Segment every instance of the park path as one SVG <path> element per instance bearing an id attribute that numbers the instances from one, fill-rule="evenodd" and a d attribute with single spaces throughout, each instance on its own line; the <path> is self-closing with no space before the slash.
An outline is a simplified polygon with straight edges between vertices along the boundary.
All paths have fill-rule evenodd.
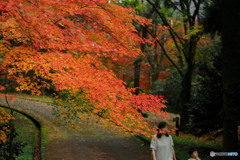
<path id="1" fill-rule="evenodd" d="M 11 107 L 21 111 L 31 116 L 37 120 L 43 127 L 46 136 L 43 143 L 44 149 L 42 157 L 43 160 L 150 160 L 151 158 L 150 153 L 149 146 L 144 144 L 135 138 L 118 129 L 106 129 L 100 124 L 96 124 L 95 121 L 91 122 L 86 122 L 82 123 L 82 127 L 78 132 L 74 132 L 62 126 L 54 124 L 54 117 L 51 113 L 52 105 L 35 101 L 19 99 L 13 101 L 9 100 L 9 103 Z M 6 106 L 6 103 L 4 99 L 0 97 L 0 104 Z"/>

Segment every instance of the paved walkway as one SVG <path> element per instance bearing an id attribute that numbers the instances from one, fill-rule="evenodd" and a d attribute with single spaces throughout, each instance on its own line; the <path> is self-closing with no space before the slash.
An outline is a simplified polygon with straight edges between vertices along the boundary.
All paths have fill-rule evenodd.
<path id="1" fill-rule="evenodd" d="M 44 148 L 44 153 L 42 157 L 43 160 L 149 160 L 151 159 L 149 147 L 148 145 L 143 145 L 143 143 L 131 136 L 118 129 L 106 129 L 100 124 L 92 122 L 83 122 L 81 130 L 75 133 L 61 126 L 53 124 L 54 117 L 51 113 L 52 106 L 51 105 L 35 101 L 24 100 L 20 99 L 17 99 L 14 101 L 9 100 L 10 106 L 32 116 L 38 121 L 39 121 L 45 130 L 47 135 L 43 142 Z M 5 100 L 0 97 L 0 105 L 6 105 Z"/>

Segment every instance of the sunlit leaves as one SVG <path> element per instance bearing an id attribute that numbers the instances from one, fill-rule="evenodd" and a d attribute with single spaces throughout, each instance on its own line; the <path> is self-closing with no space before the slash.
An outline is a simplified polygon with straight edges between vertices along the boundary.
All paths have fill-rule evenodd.
<path id="1" fill-rule="evenodd" d="M 134 21 L 143 25 L 152 23 L 148 20 L 140 17 L 136 15 L 133 9 L 122 7 L 104 0 L 87 1 L 69 0 L 56 1 L 36 0 L 7 0 L 0 3 L 0 5 L 6 5 L 1 10 L 2 14 L 0 20 L 2 37 L 1 46 L 1 54 L 4 60 L 1 62 L 2 72 L 6 74 L 8 80 L 15 80 L 18 84 L 17 90 L 27 90 L 34 94 L 41 94 L 41 89 L 53 86 L 58 93 L 66 93 L 64 98 L 60 95 L 56 95 L 57 102 L 58 106 L 55 110 L 56 115 L 67 124 L 74 127 L 74 120 L 83 118 L 90 114 L 97 115 L 121 127 L 127 131 L 135 132 L 148 136 L 154 131 L 150 128 L 142 116 L 139 110 L 148 111 L 168 116 L 162 110 L 165 106 L 165 102 L 162 97 L 144 94 L 138 96 L 134 95 L 132 91 L 126 88 L 123 81 L 117 78 L 115 74 L 105 66 L 102 61 L 103 57 L 111 60 L 116 61 L 124 57 L 135 57 L 141 54 L 140 48 L 140 44 L 146 41 L 139 37 L 133 24 Z"/>

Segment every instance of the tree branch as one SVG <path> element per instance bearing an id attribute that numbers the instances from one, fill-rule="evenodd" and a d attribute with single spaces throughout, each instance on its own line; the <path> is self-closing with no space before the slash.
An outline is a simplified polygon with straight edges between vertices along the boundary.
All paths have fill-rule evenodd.
<path id="1" fill-rule="evenodd" d="M 182 40 L 179 36 L 173 29 L 169 23 L 168 23 L 166 18 L 158 9 L 154 4 L 155 3 L 153 3 L 149 0 L 146 1 L 151 5 L 152 5 L 156 12 L 162 20 L 165 26 L 167 26 L 169 28 L 169 32 L 172 37 L 172 38 L 179 53 L 181 53 L 182 49 L 181 51 L 179 44 L 178 46 L 177 39 L 178 39 L 182 46 L 184 44 Z"/>
<path id="2" fill-rule="evenodd" d="M 158 40 L 157 41 L 157 42 L 161 47 L 164 54 L 170 62 L 177 70 L 182 77 L 184 75 L 182 71 L 180 69 L 176 64 L 170 57 L 167 53 L 162 43 Z M 145 28 L 147 27 L 141 26 L 144 27 L 149 34 L 155 39 L 156 38 L 150 31 Z"/>

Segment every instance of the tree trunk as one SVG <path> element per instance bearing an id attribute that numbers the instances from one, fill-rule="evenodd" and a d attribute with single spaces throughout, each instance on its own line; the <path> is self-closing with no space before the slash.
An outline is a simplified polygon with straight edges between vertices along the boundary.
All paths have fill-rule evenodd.
<path id="1" fill-rule="evenodd" d="M 151 69 L 151 85 L 158 80 L 159 74 L 162 68 L 161 69 L 164 57 L 164 54 L 162 53 L 155 53 L 155 54 L 152 59 L 152 61 L 149 57 L 148 59 Z M 155 46 L 157 46 L 157 43 L 155 42 L 156 43 Z"/>
<path id="2" fill-rule="evenodd" d="M 183 77 L 182 82 L 182 87 L 178 101 L 177 105 L 177 109 L 180 113 L 180 129 L 183 131 L 187 129 L 188 116 L 187 109 L 188 108 L 187 103 L 189 103 L 191 96 L 191 86 L 192 78 L 193 68 L 193 64 L 191 63 L 189 63 L 187 69 L 187 70 Z"/>
<path id="3" fill-rule="evenodd" d="M 240 60 L 240 33 L 239 26 L 235 24 L 240 18 L 240 10 L 239 12 L 240 1 L 235 0 L 223 1 L 222 14 L 222 36 L 223 68 L 223 109 L 224 113 L 223 122 L 223 151 L 236 151 L 238 144 L 238 134 L 239 108 L 240 86 L 240 64 L 239 66 Z"/>
<path id="4" fill-rule="evenodd" d="M 151 71 L 151 85 L 158 80 L 159 75 L 160 71 L 158 68 L 152 68 Z"/>
<path id="5" fill-rule="evenodd" d="M 141 76 L 140 72 L 141 74 L 140 70 L 141 72 L 141 67 L 142 57 L 139 57 L 135 60 L 134 65 L 134 87 L 136 88 L 135 93 L 137 96 L 139 94 L 140 80 L 140 74 Z"/>
<path id="6" fill-rule="evenodd" d="M 180 130 L 182 131 L 186 131 L 188 130 L 188 126 L 187 126 L 189 119 L 188 110 L 189 106 L 188 103 L 190 102 L 191 96 L 192 80 L 192 76 L 194 68 L 194 59 L 196 51 L 197 45 L 197 43 L 199 39 L 198 35 L 192 35 L 188 44 L 186 45 L 188 46 L 185 51 L 186 54 L 187 52 L 186 60 L 187 64 L 187 68 L 183 77 L 182 78 L 182 87 L 178 101 L 177 108 L 180 113 Z"/>

